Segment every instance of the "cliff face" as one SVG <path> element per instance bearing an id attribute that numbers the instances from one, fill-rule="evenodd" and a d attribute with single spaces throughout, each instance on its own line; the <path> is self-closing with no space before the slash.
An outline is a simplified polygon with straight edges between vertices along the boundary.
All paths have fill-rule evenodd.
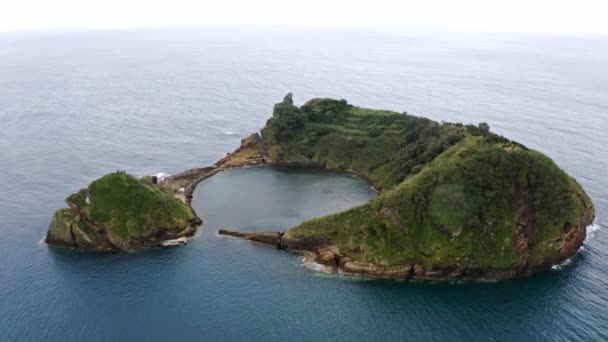
<path id="1" fill-rule="evenodd" d="M 342 100 L 316 99 L 296 108 L 289 95 L 283 102 L 276 105 L 273 116 L 262 131 L 262 142 L 267 159 L 277 164 L 315 165 L 357 173 L 367 178 L 384 191 L 365 205 L 334 215 L 307 221 L 280 234 L 263 236 L 278 236 L 279 241 L 270 243 L 288 250 L 312 253 L 317 261 L 347 273 L 389 278 L 458 279 L 484 278 L 501 279 L 542 271 L 576 254 L 586 235 L 586 228 L 594 220 L 594 206 L 580 185 L 543 154 L 490 132 L 486 124 L 468 125 L 441 123 L 405 114 L 354 107 Z M 257 234 L 245 234 L 244 238 L 259 241 Z"/>
<path id="2" fill-rule="evenodd" d="M 164 241 L 192 235 L 195 231 L 194 226 L 200 222 L 188 206 L 160 187 L 146 180 L 141 180 L 123 173 L 113 173 L 94 181 L 91 185 L 66 199 L 69 208 L 60 209 L 55 212 L 45 240 L 48 245 L 60 248 L 100 251 L 122 251 L 145 246 L 160 246 Z"/>

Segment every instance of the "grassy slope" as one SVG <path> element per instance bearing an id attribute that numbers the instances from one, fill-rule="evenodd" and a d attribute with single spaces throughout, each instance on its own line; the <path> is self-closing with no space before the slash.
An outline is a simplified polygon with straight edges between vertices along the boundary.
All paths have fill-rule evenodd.
<path id="1" fill-rule="evenodd" d="M 158 228 L 184 228 L 192 218 L 189 208 L 182 202 L 155 187 L 127 174 L 120 174 L 112 173 L 104 176 L 90 184 L 89 189 L 69 197 L 68 201 L 79 204 L 84 212 L 97 223 L 106 227 L 113 242 L 119 245 L 128 244 L 131 239 L 148 235 Z M 85 200 L 87 193 L 91 202 L 87 204 Z M 85 230 L 92 230 L 86 225 Z"/>
<path id="2" fill-rule="evenodd" d="M 352 169 L 369 177 L 385 189 L 382 194 L 365 205 L 334 215 L 305 222 L 289 231 L 291 235 L 306 237 L 321 237 L 333 239 L 343 252 L 358 259 L 383 264 L 419 263 L 437 266 L 465 266 L 510 267 L 521 261 L 516 242 L 516 219 L 522 196 L 529 212 L 533 213 L 535 230 L 530 250 L 530 262 L 535 263 L 561 246 L 559 238 L 563 228 L 577 222 L 583 215 L 584 207 L 592 207 L 591 202 L 577 182 L 562 171 L 547 156 L 487 132 L 481 132 L 475 127 L 437 123 L 408 115 L 346 106 L 341 111 L 332 106 L 329 121 L 323 116 L 332 100 L 325 99 L 311 101 L 301 109 L 286 105 L 281 115 L 302 115 L 304 122 L 286 133 L 276 127 L 277 117 L 270 120 L 262 134 L 272 158 L 282 161 L 314 162 L 337 168 Z"/>
<path id="3" fill-rule="evenodd" d="M 295 131 L 295 136 L 287 141 L 274 136 L 272 127 L 266 128 L 263 135 L 269 144 L 271 157 L 278 160 L 306 162 L 318 162 L 334 168 L 351 169 L 366 175 L 384 188 L 394 186 L 397 182 L 397 176 L 396 171 L 399 167 L 400 158 L 395 158 L 398 154 L 399 148 L 400 132 L 409 118 L 394 112 L 371 110 L 353 106 L 348 112 L 344 119 L 337 123 L 315 122 L 306 122 L 302 128 Z M 377 131 L 381 134 L 372 137 Z"/>

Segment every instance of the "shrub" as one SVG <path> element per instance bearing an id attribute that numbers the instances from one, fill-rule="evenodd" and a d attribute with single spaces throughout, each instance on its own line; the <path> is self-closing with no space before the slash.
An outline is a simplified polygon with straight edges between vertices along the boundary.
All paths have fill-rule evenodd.
<path id="1" fill-rule="evenodd" d="M 368 136 L 371 137 L 377 137 L 381 135 L 382 135 L 383 131 L 381 128 L 377 127 L 373 127 L 368 130 Z"/>

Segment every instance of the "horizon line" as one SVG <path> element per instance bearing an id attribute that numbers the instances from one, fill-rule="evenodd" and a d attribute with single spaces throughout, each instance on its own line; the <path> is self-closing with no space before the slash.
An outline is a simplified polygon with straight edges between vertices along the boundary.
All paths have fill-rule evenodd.
<path id="1" fill-rule="evenodd" d="M 74 26 L 62 26 L 43 28 L 0 29 L 0 34 L 55 33 L 76 33 L 114 31 L 156 30 L 203 29 L 237 29 L 241 28 L 254 29 L 317 29 L 324 30 L 328 29 L 339 30 L 387 30 L 403 32 L 433 32 L 442 33 L 448 31 L 452 33 L 505 34 L 522 34 L 552 36 L 599 36 L 604 37 L 608 36 L 608 32 L 584 31 L 562 31 L 514 30 L 485 29 L 475 28 L 434 27 L 395 25 L 371 25 L 367 26 L 343 25 L 308 25 L 262 24 L 188 24 L 184 25 L 164 25 L 160 26 L 152 25 L 114 26 L 103 27 L 99 26 L 84 27 Z"/>

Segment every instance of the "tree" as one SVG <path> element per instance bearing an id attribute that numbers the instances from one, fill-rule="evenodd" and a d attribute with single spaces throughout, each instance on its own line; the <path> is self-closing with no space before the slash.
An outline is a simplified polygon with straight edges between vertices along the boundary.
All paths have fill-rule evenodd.
<path id="1" fill-rule="evenodd" d="M 487 123 L 483 122 L 482 122 L 478 124 L 478 128 L 481 130 L 484 135 L 490 132 L 490 127 Z"/>

